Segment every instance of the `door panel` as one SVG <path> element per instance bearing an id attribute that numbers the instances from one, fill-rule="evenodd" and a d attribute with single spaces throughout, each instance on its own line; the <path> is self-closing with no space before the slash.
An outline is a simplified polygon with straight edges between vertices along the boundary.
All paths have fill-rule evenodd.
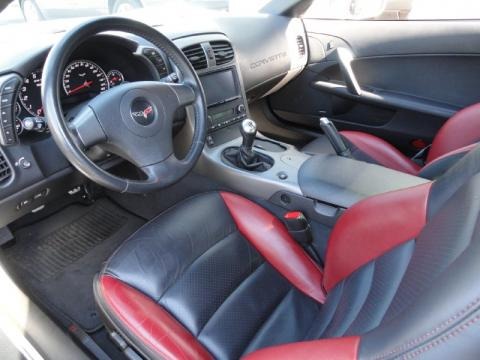
<path id="1" fill-rule="evenodd" d="M 274 113 L 284 121 L 302 128 L 318 129 L 318 117 L 329 116 L 340 129 L 360 130 L 375 134 L 391 142 L 409 155 L 417 151 L 411 144 L 412 140 L 420 139 L 430 142 L 445 120 L 461 108 L 480 101 L 480 88 L 477 74 L 480 74 L 480 21 L 365 21 L 305 20 L 310 56 L 309 65 L 301 75 L 280 91 L 270 97 L 269 102 Z M 337 47 L 347 47 L 355 57 L 352 63 L 353 73 L 361 89 L 361 94 L 355 94 L 345 81 L 345 73 L 339 63 Z"/>

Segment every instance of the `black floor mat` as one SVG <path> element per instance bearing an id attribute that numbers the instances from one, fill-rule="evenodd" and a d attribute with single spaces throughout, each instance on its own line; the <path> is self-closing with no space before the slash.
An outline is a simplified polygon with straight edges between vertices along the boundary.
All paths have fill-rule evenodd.
<path id="1" fill-rule="evenodd" d="M 86 331 L 93 331 L 102 325 L 95 307 L 93 295 L 93 277 L 100 269 L 102 264 L 127 237 L 142 225 L 144 221 L 120 208 L 109 200 L 101 199 L 91 206 L 73 205 L 44 220 L 21 229 L 15 232 L 16 244 L 4 250 L 7 265 L 18 279 L 32 295 L 67 327 L 72 320 Z"/>

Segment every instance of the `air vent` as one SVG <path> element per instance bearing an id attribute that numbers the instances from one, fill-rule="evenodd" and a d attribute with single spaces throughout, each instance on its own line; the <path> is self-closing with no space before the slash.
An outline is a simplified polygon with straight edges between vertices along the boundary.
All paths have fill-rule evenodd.
<path id="1" fill-rule="evenodd" d="M 234 57 L 234 52 L 232 46 L 229 42 L 225 41 L 211 41 L 210 44 L 213 50 L 216 62 L 216 65 L 221 65 L 226 64 L 232 61 Z"/>
<path id="2" fill-rule="evenodd" d="M 9 180 L 12 174 L 11 169 L 4 155 L 0 152 L 0 185 L 3 184 Z"/>
<path id="3" fill-rule="evenodd" d="M 303 37 L 299 35 L 296 39 L 299 55 L 301 57 L 305 55 L 306 51 L 306 49 L 304 39 Z"/>
<path id="4" fill-rule="evenodd" d="M 204 50 L 201 44 L 196 44 L 182 49 L 182 50 L 192 65 L 195 70 L 207 69 L 208 65 L 206 55 Z"/>

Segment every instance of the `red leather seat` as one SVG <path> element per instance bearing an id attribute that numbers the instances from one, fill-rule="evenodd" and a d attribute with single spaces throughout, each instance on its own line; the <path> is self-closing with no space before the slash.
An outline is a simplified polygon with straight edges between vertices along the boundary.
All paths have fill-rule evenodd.
<path id="1" fill-rule="evenodd" d="M 475 104 L 460 111 L 444 124 L 435 137 L 424 166 L 420 166 L 387 142 L 375 136 L 366 133 L 354 131 L 341 131 L 342 135 L 352 148 L 352 155 L 356 159 L 378 164 L 399 171 L 423 177 L 432 179 L 441 175 L 480 141 L 480 104 Z M 325 136 L 321 136 L 304 147 L 303 151 L 310 154 L 333 153 L 333 149 Z"/>
<path id="2" fill-rule="evenodd" d="M 480 203 L 480 147 L 466 156 L 442 178 L 413 188 L 383 194 L 366 199 L 346 210 L 330 234 L 323 269 L 292 239 L 283 224 L 267 210 L 239 195 L 213 192 L 190 198 L 148 223 L 121 246 L 109 260 L 95 282 L 96 301 L 108 327 L 118 333 L 145 358 L 162 359 L 236 359 L 244 357 L 250 360 L 275 359 L 478 359 L 480 355 L 480 286 L 480 238 L 479 225 Z"/>

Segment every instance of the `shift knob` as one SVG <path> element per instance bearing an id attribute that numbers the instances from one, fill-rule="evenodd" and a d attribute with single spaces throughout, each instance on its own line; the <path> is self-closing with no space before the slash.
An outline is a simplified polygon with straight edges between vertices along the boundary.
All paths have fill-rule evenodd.
<path id="1" fill-rule="evenodd" d="M 320 120 L 320 126 L 330 142 L 336 153 L 340 156 L 347 157 L 351 157 L 351 151 L 349 147 L 345 142 L 338 131 L 333 123 L 327 117 L 322 117 Z"/>
<path id="2" fill-rule="evenodd" d="M 240 131 L 243 139 L 242 145 L 242 149 L 247 152 L 251 152 L 253 147 L 253 145 L 257 132 L 257 127 L 255 121 L 254 121 L 250 119 L 247 119 L 243 120 L 240 127 Z"/>

